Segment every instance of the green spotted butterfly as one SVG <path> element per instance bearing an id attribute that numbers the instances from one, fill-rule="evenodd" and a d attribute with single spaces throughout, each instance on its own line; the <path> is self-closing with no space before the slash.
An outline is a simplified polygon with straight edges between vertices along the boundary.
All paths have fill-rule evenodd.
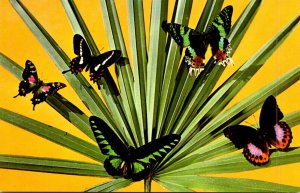
<path id="1" fill-rule="evenodd" d="M 229 33 L 231 28 L 231 20 L 233 9 L 232 5 L 225 7 L 213 21 L 207 32 L 199 32 L 180 24 L 163 22 L 162 27 L 164 31 L 168 32 L 178 45 L 182 47 L 186 47 L 185 56 L 185 62 L 190 66 L 189 70 L 189 74 L 192 75 L 194 71 L 196 76 L 204 69 L 205 65 L 204 61 L 205 59 L 205 54 L 207 50 L 208 45 L 210 45 L 212 49 L 212 55 L 219 65 L 223 65 L 224 67 L 229 63 L 233 63 L 232 59 L 228 56 L 231 50 L 230 44 L 226 37 Z"/>
<path id="2" fill-rule="evenodd" d="M 180 140 L 180 136 L 175 134 L 171 134 L 152 141 L 136 149 L 131 146 L 126 146 L 121 140 L 110 128 L 103 120 L 95 116 L 91 116 L 89 120 L 90 122 L 91 128 L 94 134 L 95 138 L 102 153 L 103 154 L 108 156 L 104 162 L 104 167 L 109 175 L 114 176 L 121 176 L 127 179 L 131 179 L 134 181 L 138 181 L 144 179 L 149 175 L 151 171 L 151 167 L 156 163 L 160 161 L 178 144 Z"/>

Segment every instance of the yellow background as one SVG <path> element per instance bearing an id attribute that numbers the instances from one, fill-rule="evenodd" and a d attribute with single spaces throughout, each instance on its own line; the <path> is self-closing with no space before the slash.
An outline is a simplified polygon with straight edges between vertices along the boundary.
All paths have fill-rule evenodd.
<path id="1" fill-rule="evenodd" d="M 30 59 L 36 66 L 40 78 L 46 82 L 53 81 L 67 82 L 37 40 L 18 15 L 7 0 L 0 0 L 0 51 L 21 65 L 25 65 L 25 60 Z M 283 27 L 300 13 L 299 0 L 264 0 L 254 20 L 234 56 L 235 66 L 227 67 L 218 85 L 228 77 Z M 104 178 L 66 175 L 24 171 L 0 169 L 0 191 L 80 191 L 110 179 Z M 0 120 L 0 154 L 25 155 L 94 162 L 94 161 L 32 134 L 5 122 Z M 19 81 L 0 65 L 1 98 L 0 103 L 1 107 L 14 111 L 66 131 L 93 143 L 47 104 L 43 103 L 36 106 L 36 110 L 32 111 L 30 96 L 13 98 L 17 93 Z M 298 26 L 293 32 L 265 64 L 261 70 L 257 73 L 229 105 L 230 106 L 250 95 L 263 86 L 299 65 L 300 35 Z M 74 57 L 72 40 L 73 33 L 62 5 L 59 0 L 22 0 L 26 6 L 53 37 L 70 58 Z M 299 172 L 300 164 L 292 164 L 278 167 L 234 174 L 221 175 L 228 176 L 257 179 L 297 186 L 300 186 L 300 176 Z M 109 50 L 98 0 L 77 0 L 75 2 L 99 48 L 103 51 Z M 277 101 L 284 114 L 300 109 L 299 94 L 300 82 L 298 82 L 277 97 Z M 115 0 L 119 12 L 124 36 L 128 46 L 128 35 L 126 10 L 127 6 L 125 0 Z M 69 86 L 59 91 L 62 95 L 82 109 L 87 115 L 91 115 L 76 95 L 73 89 Z M 232 19 L 234 23 L 249 1 L 231 0 L 225 0 L 224 7 L 231 4 L 234 8 Z M 205 0 L 196 0 L 193 6 L 190 26 L 194 28 L 201 14 Z M 145 0 L 144 4 L 147 36 L 149 31 L 149 27 L 151 0 Z M 292 128 L 294 138 L 291 146 L 300 146 L 300 126 Z M 134 191 L 143 191 L 142 184 L 144 183 L 140 182 L 121 190 Z M 170 1 L 169 16 L 170 20 L 175 0 Z M 154 184 L 152 191 L 166 191 L 158 185 Z M 255 119 L 252 117 L 247 120 L 252 123 L 256 123 Z M 257 121 L 259 116 L 258 111 L 255 115 Z"/>

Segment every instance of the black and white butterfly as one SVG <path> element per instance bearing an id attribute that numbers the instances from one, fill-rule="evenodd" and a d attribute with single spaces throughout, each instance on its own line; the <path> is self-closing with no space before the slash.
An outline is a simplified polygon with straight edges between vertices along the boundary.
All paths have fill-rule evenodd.
<path id="1" fill-rule="evenodd" d="M 178 45 L 182 47 L 186 47 L 185 56 L 185 62 L 190 66 L 189 73 L 191 76 L 194 72 L 196 76 L 204 69 L 205 65 L 204 61 L 205 59 L 205 54 L 209 45 L 211 45 L 212 50 L 212 54 L 217 63 L 221 65 L 225 66 L 229 63 L 233 63 L 232 59 L 229 56 L 231 49 L 230 43 L 226 38 L 230 31 L 231 27 L 231 20 L 233 9 L 232 5 L 225 7 L 213 21 L 211 25 L 206 32 L 200 32 L 183 25 L 174 23 L 168 23 L 165 21 L 161 24 L 164 31 L 168 32 Z"/>
<path id="2" fill-rule="evenodd" d="M 168 135 L 152 141 L 136 149 L 134 147 L 125 145 L 120 139 L 110 128 L 103 120 L 95 116 L 91 116 L 89 120 L 90 122 L 91 128 L 94 134 L 95 138 L 102 153 L 103 154 L 108 156 L 104 162 L 104 166 L 108 174 L 112 176 L 121 176 L 127 179 L 131 179 L 137 181 L 147 178 L 147 177 L 151 171 L 151 167 L 155 164 L 160 161 L 179 143 L 180 139 L 180 135 L 172 134 Z"/>
<path id="3" fill-rule="evenodd" d="M 77 34 L 75 34 L 73 38 L 74 53 L 79 56 L 72 59 L 70 67 L 70 69 L 62 72 L 63 74 L 70 71 L 72 74 L 76 74 L 83 71 L 85 68 L 85 72 L 86 71 L 90 70 L 90 80 L 94 82 L 97 82 L 102 77 L 109 66 L 118 61 L 121 56 L 121 51 L 119 50 L 112 50 L 99 55 L 100 56 L 92 56 L 91 52 L 85 40 L 81 35 Z"/>
<path id="4" fill-rule="evenodd" d="M 243 148 L 243 153 L 246 159 L 251 163 L 255 165 L 260 165 L 268 163 L 270 154 L 269 147 L 274 146 L 280 150 L 284 150 L 288 148 L 292 140 L 292 134 L 291 130 L 289 126 L 286 122 L 280 121 L 284 117 L 281 111 L 278 106 L 275 98 L 271 94 L 265 101 L 262 107 L 259 120 L 260 128 L 256 129 L 248 126 L 240 125 L 235 125 L 227 127 L 224 131 L 224 135 L 232 141 L 236 148 L 240 149 Z"/>
<path id="5" fill-rule="evenodd" d="M 14 96 L 14 98 L 18 96 L 23 96 L 25 97 L 28 93 L 32 92 L 33 94 L 33 98 L 31 99 L 33 106 L 33 110 L 35 109 L 35 105 L 40 103 L 46 100 L 48 95 L 54 94 L 55 93 L 60 89 L 65 87 L 67 86 L 63 83 L 58 82 L 44 83 L 43 81 L 39 80 L 35 65 L 29 60 L 27 60 L 25 64 L 25 68 L 22 74 L 22 77 L 24 79 L 20 82 L 19 86 L 18 95 Z"/>

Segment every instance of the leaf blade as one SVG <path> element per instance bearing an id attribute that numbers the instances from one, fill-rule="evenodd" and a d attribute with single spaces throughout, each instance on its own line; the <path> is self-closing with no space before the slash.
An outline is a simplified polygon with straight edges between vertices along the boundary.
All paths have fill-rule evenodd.
<path id="1" fill-rule="evenodd" d="M 92 176 L 107 177 L 108 175 L 103 166 L 101 165 L 84 162 L 65 160 L 61 159 L 45 158 L 34 157 L 28 156 L 24 156 L 6 155 L 0 154 L 0 168 L 21 170 L 41 172 L 52 173 L 67 174 L 71 175 Z"/>
<path id="2" fill-rule="evenodd" d="M 110 181 L 97 185 L 86 190 L 84 191 L 87 192 L 110 192 L 127 186 L 131 184 L 132 182 L 132 181 L 122 178 L 117 178 L 119 179 L 114 179 Z"/>
<path id="3" fill-rule="evenodd" d="M 98 147 L 87 142 L 68 133 L 43 123 L 29 118 L 13 112 L 2 108 L 0 108 L 0 119 L 17 126 L 25 130 L 44 138 L 55 143 L 75 151 L 91 158 L 97 161 L 103 162 L 104 156 L 100 152 Z"/>

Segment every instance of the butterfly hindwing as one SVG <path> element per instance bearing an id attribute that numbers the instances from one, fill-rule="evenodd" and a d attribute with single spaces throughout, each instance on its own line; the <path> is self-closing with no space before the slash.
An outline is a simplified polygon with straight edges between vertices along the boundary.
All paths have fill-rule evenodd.
<path id="1" fill-rule="evenodd" d="M 260 129 L 266 138 L 269 144 L 271 144 L 276 147 L 280 149 L 284 149 L 288 148 L 292 140 L 292 133 L 290 128 L 288 124 L 284 122 L 280 121 L 284 116 L 282 112 L 279 108 L 275 97 L 271 95 L 265 101 L 263 105 L 261 110 L 259 124 L 260 122 Z"/>
<path id="2" fill-rule="evenodd" d="M 91 116 L 89 120 L 91 127 L 92 130 L 99 147 L 102 153 L 102 154 L 112 156 L 118 156 L 125 157 L 128 152 L 127 148 L 122 142 L 119 138 L 110 128 L 103 120 L 95 116 Z"/>
<path id="3" fill-rule="evenodd" d="M 104 167 L 109 175 L 114 176 L 123 176 L 122 168 L 122 164 L 124 164 L 124 160 L 118 156 L 109 156 L 104 162 Z"/>
<path id="4" fill-rule="evenodd" d="M 269 159 L 269 154 L 270 156 L 268 145 L 266 141 L 259 137 L 254 139 L 244 147 L 243 152 L 244 155 L 247 160 L 254 165 L 260 165 L 268 163 Z"/>
<path id="5" fill-rule="evenodd" d="M 103 76 L 103 74 L 107 68 L 108 67 L 114 63 L 118 61 L 121 56 L 121 51 L 119 50 L 111 50 L 93 58 L 90 65 L 87 69 L 90 68 L 90 79 L 91 81 L 96 82 Z"/>
<path id="6" fill-rule="evenodd" d="M 57 92 L 58 90 L 63 88 L 67 86 L 63 83 L 57 82 L 47 83 L 43 83 L 41 80 L 40 86 L 33 91 L 34 94 L 32 99 L 31 99 L 33 106 L 33 110 L 35 109 L 35 105 L 45 101 L 47 99 L 48 95 L 51 95 Z"/>
<path id="7" fill-rule="evenodd" d="M 263 139 L 260 136 L 258 131 L 253 128 L 247 126 L 239 125 L 228 126 L 224 131 L 224 135 L 231 140 L 235 147 L 239 149 L 243 148 L 243 153 L 246 159 L 250 162 L 255 165 L 259 165 L 267 163 L 269 159 L 269 151 L 267 142 Z"/>

